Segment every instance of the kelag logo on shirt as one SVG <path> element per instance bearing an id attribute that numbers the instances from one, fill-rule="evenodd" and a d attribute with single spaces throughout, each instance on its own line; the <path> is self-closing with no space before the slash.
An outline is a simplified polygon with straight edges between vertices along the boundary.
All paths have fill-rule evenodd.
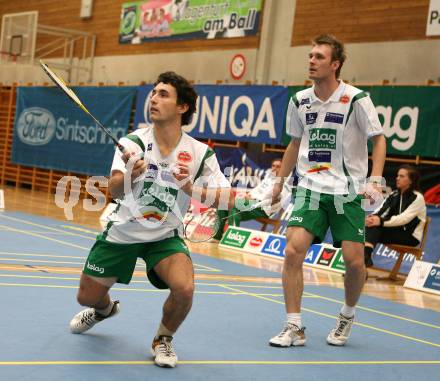
<path id="1" fill-rule="evenodd" d="M 336 130 L 332 129 L 324 128 L 312 129 L 308 132 L 310 133 L 309 140 L 309 148 L 312 149 L 320 148 L 329 149 L 336 149 Z"/>

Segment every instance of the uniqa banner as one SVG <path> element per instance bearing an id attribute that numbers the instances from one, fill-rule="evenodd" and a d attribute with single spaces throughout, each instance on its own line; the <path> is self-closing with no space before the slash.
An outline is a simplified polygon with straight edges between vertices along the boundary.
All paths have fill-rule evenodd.
<path id="1" fill-rule="evenodd" d="M 164 40 L 211 39 L 242 37 L 258 34 L 263 0 L 174 0 L 145 0 L 122 4 L 119 37 L 120 43 L 139 44 L 145 42 Z"/>
<path id="2" fill-rule="evenodd" d="M 183 126 L 183 130 L 196 138 L 260 143 L 277 144 L 281 143 L 288 97 L 288 89 L 281 86 L 262 86 L 256 85 L 252 86 L 200 85 L 194 87 L 199 95 L 197 102 L 197 110 L 190 125 Z M 139 86 L 136 104 L 136 111 L 134 125 L 138 128 L 151 124 L 148 113 L 148 105 L 152 85 Z"/>
<path id="3" fill-rule="evenodd" d="M 93 119 L 67 98 L 58 88 L 50 87 L 19 87 L 17 91 L 17 105 L 14 126 L 12 157 L 12 163 L 44 168 L 67 171 L 81 174 L 94 175 L 108 175 L 115 149 L 113 143 L 95 123 Z M 87 87 L 72 88 L 90 112 L 119 139 L 127 134 L 129 120 L 136 89 L 135 87 Z"/>
<path id="4" fill-rule="evenodd" d="M 440 136 L 439 132 L 440 126 L 440 87 L 418 86 L 358 86 L 369 94 L 375 106 L 387 140 L 387 154 L 398 155 L 418 155 L 426 157 L 440 157 Z M 291 86 L 289 90 L 289 97 L 305 88 L 301 86 Z M 284 131 L 282 143 L 287 144 L 289 140 Z"/>

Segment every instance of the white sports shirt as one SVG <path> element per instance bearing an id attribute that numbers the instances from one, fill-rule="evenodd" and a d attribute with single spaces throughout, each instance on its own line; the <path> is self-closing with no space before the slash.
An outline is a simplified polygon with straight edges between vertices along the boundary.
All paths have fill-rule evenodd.
<path id="1" fill-rule="evenodd" d="M 226 179 L 221 171 L 213 150 L 205 144 L 198 141 L 183 132 L 180 141 L 174 150 L 166 157 L 162 157 L 151 126 L 134 131 L 119 141 L 129 151 L 138 154 L 144 153 L 144 159 L 148 164 L 144 179 L 134 184 L 132 192 L 127 194 L 126 189 L 124 198 L 118 202 L 118 206 L 109 217 L 109 221 L 103 233 L 103 237 L 110 242 L 121 243 L 154 242 L 177 235 L 182 236 L 182 226 L 181 222 L 190 204 L 190 198 L 178 186 L 172 172 L 178 162 L 186 163 L 189 167 L 190 178 L 193 183 L 210 187 L 218 187 L 229 188 L 230 184 Z M 118 170 L 125 174 L 130 164 L 125 165 L 120 151 L 116 149 L 111 170 Z M 130 182 L 127 177 L 126 188 Z"/>
<path id="2" fill-rule="evenodd" d="M 290 99 L 287 113 L 286 124 L 287 134 L 295 138 L 301 138 L 296 168 L 299 176 L 298 186 L 322 193 L 333 194 L 348 194 L 348 177 L 353 178 L 354 190 L 358 193 L 366 178 L 368 169 L 368 161 L 367 140 L 373 136 L 383 134 L 383 130 L 374 106 L 368 94 L 359 89 L 340 81 L 339 85 L 332 95 L 326 102 L 322 102 L 314 93 L 314 86 L 298 92 Z"/>

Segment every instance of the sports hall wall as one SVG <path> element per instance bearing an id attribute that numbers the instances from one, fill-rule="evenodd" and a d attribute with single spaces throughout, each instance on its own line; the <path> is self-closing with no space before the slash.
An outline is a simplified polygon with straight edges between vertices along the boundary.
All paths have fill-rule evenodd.
<path id="1" fill-rule="evenodd" d="M 397 84 L 424 84 L 428 79 L 438 83 L 440 76 L 440 43 L 438 38 L 425 36 L 429 0 L 352 1 L 348 0 L 265 0 L 262 22 L 259 35 L 240 38 L 143 43 L 139 45 L 119 44 L 118 37 L 121 6 L 126 0 L 94 0 L 92 19 L 80 20 L 80 0 L 62 2 L 55 0 L 23 0 L 13 1 L 1 0 L 0 5 L 0 14 L 38 10 L 41 24 L 94 32 L 97 36 L 96 54 L 93 78 L 93 82 L 137 84 L 142 81 L 151 82 L 157 74 L 165 68 L 177 71 L 198 83 L 214 83 L 219 80 L 234 83 L 229 74 L 229 63 L 234 54 L 241 53 L 247 58 L 248 69 L 240 82 L 294 84 L 302 84 L 306 78 L 307 58 L 310 38 L 322 32 L 332 32 L 347 44 L 348 58 L 342 73 L 343 78 L 351 82 L 379 84 L 384 80 Z M 16 81 L 29 82 L 47 81 L 38 68 L 24 72 Z"/>

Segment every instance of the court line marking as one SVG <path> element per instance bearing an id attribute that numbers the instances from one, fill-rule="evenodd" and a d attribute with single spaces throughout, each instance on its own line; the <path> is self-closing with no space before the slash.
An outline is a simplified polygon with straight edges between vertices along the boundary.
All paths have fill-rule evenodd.
<path id="1" fill-rule="evenodd" d="M 380 311 L 369 307 L 365 307 L 361 305 L 357 305 L 356 308 L 362 310 L 384 316 L 424 326 L 436 329 L 440 329 L 439 325 L 432 324 L 398 315 Z M 342 301 L 317 294 L 308 292 L 304 292 L 303 297 L 306 296 L 329 301 L 340 304 L 344 304 L 344 301 Z M 278 289 L 282 290 L 282 287 L 278 286 L 269 286 L 261 285 L 263 286 L 253 285 L 239 285 L 241 284 L 233 285 L 225 284 L 223 285 L 232 287 L 253 288 L 257 288 Z M 214 285 L 213 283 L 209 285 Z M 221 285 L 220 283 L 216 285 Z"/>
<path id="2" fill-rule="evenodd" d="M 379 314 L 385 316 L 392 317 L 397 319 L 414 323 L 437 329 L 440 329 L 439 326 L 432 325 L 428 323 L 421 322 L 408 318 L 396 315 L 390 314 L 366 307 L 357 306 L 357 308 L 367 311 Z M 18 229 L 8 227 L 4 225 L 0 225 L 0 227 L 6 227 L 14 231 L 20 232 L 26 234 L 33 235 L 45 239 L 53 241 L 70 246 L 76 247 L 84 250 L 88 250 L 90 249 L 73 244 L 64 241 L 58 240 L 38 234 L 34 233 L 29 233 L 26 231 Z M 47 229 L 57 231 L 62 231 L 58 229 L 49 227 L 17 218 L 12 217 L 8 216 L 0 215 L 1 217 L 26 223 L 32 225 L 37 226 L 41 226 Z M 318 295 L 321 299 L 332 301 L 340 304 L 344 302 Z M 72 235 L 84 237 L 74 233 L 66 232 Z M 222 270 L 215 269 L 217 270 L 207 270 L 210 271 L 217 271 L 221 272 Z M 90 239 L 92 237 L 85 237 Z"/>
<path id="3" fill-rule="evenodd" d="M 276 361 L 254 360 L 179 360 L 178 364 L 181 365 L 440 365 L 440 360 L 395 360 L 361 361 Z M 0 366 L 15 366 L 19 365 L 23 366 L 48 365 L 153 365 L 154 361 L 147 360 L 139 361 L 107 360 L 109 361 L 0 361 Z"/>
<path id="4" fill-rule="evenodd" d="M 0 286 L 9 287 L 9 286 L 16 287 L 24 287 L 45 288 L 68 289 L 76 289 L 79 287 L 76 285 L 58 285 L 42 284 L 20 283 L 6 283 L 0 282 Z M 169 290 L 152 289 L 128 288 L 112 287 L 112 290 L 119 291 L 139 292 L 156 293 L 165 293 Z M 197 290 L 193 293 L 198 294 L 202 294 L 225 295 L 245 295 L 239 291 L 228 291 L 230 292 L 222 291 L 199 291 Z M 257 294 L 255 295 L 270 296 L 274 297 L 279 296 L 283 296 L 276 294 Z"/>
<path id="5" fill-rule="evenodd" d="M 376 331 L 388 334 L 394 336 L 421 343 L 440 348 L 440 344 L 431 342 L 413 337 L 401 334 L 384 329 L 376 327 L 364 323 L 356 322 L 356 320 L 353 324 L 364 328 L 368 328 Z M 272 299 L 262 296 L 244 291 L 242 291 L 243 293 L 256 298 L 268 301 L 275 303 L 285 305 L 284 301 L 280 301 Z M 325 313 L 302 307 L 302 311 L 306 311 L 321 316 L 330 318 L 334 320 L 336 316 Z M 224 285 L 221 286 L 232 291 L 241 291 L 228 286 Z"/>
<path id="6" fill-rule="evenodd" d="M 362 310 L 393 318 L 400 320 L 409 322 L 425 326 L 436 329 L 440 329 L 440 326 L 416 320 L 409 318 L 404 317 L 400 315 L 391 314 L 389 313 L 380 311 L 373 308 L 365 307 L 357 304 L 356 309 Z M 312 293 L 307 293 L 307 294 L 315 296 L 315 297 L 329 301 L 340 304 L 344 304 L 344 301 L 340 301 L 336 299 L 331 298 Z"/>
<path id="7" fill-rule="evenodd" d="M 84 250 L 88 250 L 90 249 L 79 245 L 78 245 L 68 242 L 59 240 L 54 238 L 44 236 L 44 235 L 33 233 L 20 229 L 18 229 L 10 227 L 9 230 L 27 235 L 33 236 L 44 239 L 62 244 L 76 248 Z M 0 227 L 4 227 L 4 225 L 0 225 Z"/>
<path id="8" fill-rule="evenodd" d="M 96 239 L 89 236 L 85 236 L 67 231 L 47 226 L 37 223 L 32 222 L 27 220 L 15 217 L 8 216 L 1 214 L 0 213 L 0 218 L 11 220 L 17 222 L 19 222 L 33 226 L 35 226 L 49 230 L 57 232 L 60 232 L 68 235 L 75 236 L 83 238 L 90 240 L 94 240 Z M 9 226 L 3 225 L 0 227 L 7 227 Z"/>

